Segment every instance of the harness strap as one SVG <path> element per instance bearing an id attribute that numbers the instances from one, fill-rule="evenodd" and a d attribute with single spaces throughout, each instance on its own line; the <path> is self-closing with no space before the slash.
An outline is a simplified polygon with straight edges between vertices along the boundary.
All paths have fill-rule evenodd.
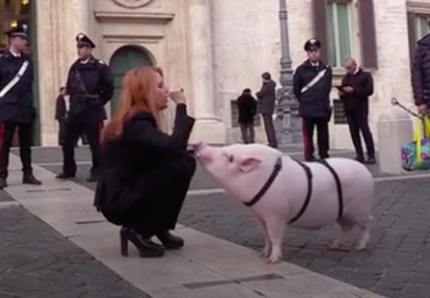
<path id="1" fill-rule="evenodd" d="M 276 162 L 274 166 L 273 170 L 271 174 L 266 182 L 260 190 L 253 198 L 250 202 L 246 202 L 243 204 L 248 207 L 252 207 L 254 205 L 262 198 L 273 183 L 282 168 L 282 159 L 283 158 L 279 157 Z"/>
<path id="2" fill-rule="evenodd" d="M 305 164 L 297 160 L 293 159 L 294 160 L 302 167 L 306 174 L 308 186 L 308 189 L 305 200 L 300 210 L 297 214 L 297 215 L 292 218 L 287 224 L 291 224 L 297 221 L 305 212 L 309 205 L 312 194 L 313 187 L 312 184 L 313 175 L 309 167 Z"/>
<path id="3" fill-rule="evenodd" d="M 343 196 L 341 184 L 340 179 L 338 175 L 331 165 L 326 161 L 324 160 L 320 160 L 316 161 L 318 162 L 327 167 L 327 168 L 332 174 L 334 178 L 336 185 L 338 196 L 339 209 L 338 210 L 338 220 L 342 217 L 343 213 Z"/>

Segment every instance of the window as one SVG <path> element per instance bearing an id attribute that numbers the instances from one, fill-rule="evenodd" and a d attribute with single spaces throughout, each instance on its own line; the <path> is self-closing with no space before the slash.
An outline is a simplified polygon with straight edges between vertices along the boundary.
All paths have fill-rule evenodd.
<path id="1" fill-rule="evenodd" d="M 354 56 L 354 53 L 360 52 L 361 57 L 355 57 L 365 69 L 375 70 L 378 66 L 375 23 L 374 0 L 361 0 L 357 1 L 347 0 L 311 0 L 313 8 L 313 16 L 314 36 L 320 40 L 322 44 L 321 53 L 321 60 L 326 61 L 334 67 L 340 67 L 348 56 Z"/>
<path id="2" fill-rule="evenodd" d="M 4 32 L 8 30 L 12 27 L 25 24 L 28 26 L 30 14 L 30 0 L 1 0 L 0 3 L 0 51 L 4 50 L 7 45 L 7 41 Z"/>
<path id="3" fill-rule="evenodd" d="M 429 33 L 429 27 L 428 25 L 429 17 L 424 15 L 419 15 L 415 16 L 415 36 L 416 34 L 415 38 L 417 42 L 419 40 L 427 34 Z"/>
<path id="4" fill-rule="evenodd" d="M 340 3 L 333 2 L 327 4 L 327 31 L 328 53 L 328 63 L 333 67 L 342 67 L 344 61 L 352 55 L 351 26 L 351 18 L 350 14 L 349 3 L 339 2 Z"/>
<path id="5" fill-rule="evenodd" d="M 347 120 L 344 111 L 344 106 L 341 100 L 339 99 L 334 99 L 333 102 L 333 116 L 334 124 L 337 125 L 343 125 L 347 124 Z"/>

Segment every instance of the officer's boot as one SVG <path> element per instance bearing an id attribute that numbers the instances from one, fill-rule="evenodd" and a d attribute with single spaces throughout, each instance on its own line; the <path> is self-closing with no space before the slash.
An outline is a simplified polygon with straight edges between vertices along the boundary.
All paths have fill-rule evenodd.
<path id="1" fill-rule="evenodd" d="M 96 182 L 97 182 L 98 176 L 95 172 L 91 172 L 89 176 L 86 181 L 89 183 Z"/>
<path id="2" fill-rule="evenodd" d="M 41 185 L 42 183 L 34 177 L 33 173 L 29 172 L 28 173 L 24 173 L 23 176 L 22 182 L 23 184 L 36 185 Z"/>
<path id="3" fill-rule="evenodd" d="M 3 189 L 7 187 L 7 179 L 5 178 L 0 178 L 0 189 Z"/>

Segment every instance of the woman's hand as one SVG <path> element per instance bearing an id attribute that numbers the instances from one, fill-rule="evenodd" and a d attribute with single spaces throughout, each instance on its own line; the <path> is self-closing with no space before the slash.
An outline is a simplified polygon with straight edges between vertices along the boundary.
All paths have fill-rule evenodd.
<path id="1" fill-rule="evenodd" d="M 171 88 L 169 92 L 169 95 L 172 100 L 175 104 L 186 104 L 186 100 L 184 94 L 183 89 L 179 87 L 175 86 L 176 87 Z"/>

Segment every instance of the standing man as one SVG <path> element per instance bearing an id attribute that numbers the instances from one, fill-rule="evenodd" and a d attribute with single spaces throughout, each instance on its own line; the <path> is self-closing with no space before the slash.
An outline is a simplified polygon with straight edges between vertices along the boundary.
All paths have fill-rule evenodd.
<path id="1" fill-rule="evenodd" d="M 67 112 L 66 102 L 64 97 L 66 96 L 66 89 L 65 87 L 61 87 L 59 91 L 59 94 L 56 100 L 56 104 L 55 119 L 57 120 L 59 127 L 58 138 L 58 142 L 60 146 L 63 146 L 64 142 L 65 132 L 65 128 Z"/>
<path id="2" fill-rule="evenodd" d="M 259 100 L 259 109 L 262 115 L 264 125 L 266 134 L 270 147 L 277 148 L 278 144 L 274 127 L 273 121 L 273 117 L 275 105 L 276 97 L 276 83 L 272 80 L 269 72 L 265 72 L 261 75 L 263 82 L 261 89 L 256 95 Z"/>
<path id="3" fill-rule="evenodd" d="M 238 97 L 237 102 L 239 114 L 238 121 L 240 126 L 242 138 L 245 144 L 253 143 L 255 142 L 254 119 L 256 112 L 257 104 L 256 99 L 252 96 L 251 89 L 247 88 L 244 89 L 242 94 Z"/>
<path id="4" fill-rule="evenodd" d="M 319 155 L 321 159 L 329 158 L 329 131 L 328 124 L 330 120 L 331 114 L 330 97 L 329 97 L 332 86 L 332 72 L 331 68 L 320 60 L 320 53 L 321 43 L 313 37 L 305 43 L 304 49 L 307 53 L 308 59 L 296 69 L 293 79 L 293 91 L 295 96 L 299 102 L 299 113 L 303 121 L 303 132 L 305 156 L 305 161 L 311 161 L 315 159 L 314 152 L 313 137 L 315 126 L 317 130 L 317 139 Z"/>
<path id="5" fill-rule="evenodd" d="M 78 54 L 79 58 L 71 65 L 68 75 L 66 89 L 69 95 L 69 109 L 65 129 L 65 137 L 63 147 L 63 172 L 56 177 L 60 179 L 67 179 L 75 177 L 77 168 L 74 156 L 74 147 L 82 132 L 86 134 L 92 154 L 92 167 L 87 182 L 94 182 L 97 180 L 100 154 L 100 133 L 103 126 L 103 122 L 106 118 L 106 113 L 103 106 L 111 99 L 114 90 L 112 73 L 110 69 L 104 62 L 93 57 L 92 50 L 96 47 L 92 40 L 84 34 L 81 33 L 76 36 Z"/>
<path id="6" fill-rule="evenodd" d="M 430 34 L 426 34 L 422 39 L 418 41 L 416 50 L 415 52 L 412 70 L 412 86 L 415 103 L 417 106 L 418 110 L 421 115 L 427 115 L 430 101 Z M 429 24 L 430 27 L 430 21 Z"/>
<path id="7" fill-rule="evenodd" d="M 344 105 L 345 117 L 346 115 L 351 136 L 357 155 L 356 160 L 363 163 L 370 164 L 374 164 L 376 163 L 373 137 L 368 124 L 369 104 L 369 98 L 373 93 L 373 79 L 371 75 L 358 67 L 356 61 L 350 57 L 345 63 L 346 74 L 342 80 L 342 85 L 338 88 L 339 92 L 339 96 Z M 367 151 L 367 160 L 365 160 L 360 136 L 360 132 L 362 133 Z"/>
<path id="8" fill-rule="evenodd" d="M 31 163 L 31 147 L 34 121 L 35 123 L 36 111 L 33 102 L 33 95 L 32 91 L 33 83 L 33 63 L 30 56 L 24 53 L 27 49 L 28 38 L 25 27 L 16 27 L 6 32 L 8 40 L 9 47 L 5 53 L 0 56 L 0 189 L 6 188 L 7 184 L 9 156 L 10 148 L 12 144 L 15 131 L 18 128 L 20 152 L 20 156 L 23 167 L 23 183 L 33 185 L 41 185 L 41 182 L 36 179 L 33 175 Z"/>

